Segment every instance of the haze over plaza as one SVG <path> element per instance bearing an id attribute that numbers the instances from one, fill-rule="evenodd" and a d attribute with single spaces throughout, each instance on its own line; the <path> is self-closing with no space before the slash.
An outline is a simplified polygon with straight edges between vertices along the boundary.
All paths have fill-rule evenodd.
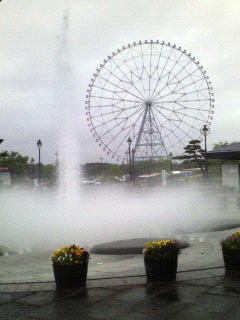
<path id="1" fill-rule="evenodd" d="M 216 142 L 226 140 L 230 141 L 238 140 L 238 117 L 240 112 L 238 108 L 239 93 L 237 90 L 239 62 L 239 18 L 240 5 L 238 1 L 214 1 L 208 2 L 192 1 L 84 1 L 70 0 L 71 9 L 69 30 L 70 36 L 70 44 L 69 53 L 78 91 L 78 112 L 80 109 L 79 130 L 79 144 L 85 147 L 81 155 L 81 162 L 98 161 L 101 156 L 107 157 L 97 145 L 89 132 L 85 118 L 85 111 L 84 107 L 86 91 L 90 78 L 101 61 L 110 53 L 120 47 L 134 41 L 149 39 L 156 39 L 168 41 L 184 48 L 197 58 L 207 71 L 212 82 L 216 98 L 216 108 L 209 138 L 209 146 Z M 0 149 L 14 150 L 32 156 L 36 157 L 36 142 L 39 138 L 43 141 L 44 149 L 42 154 L 43 162 L 53 162 L 56 149 L 56 141 L 57 123 L 54 117 L 54 89 L 56 77 L 56 58 L 62 15 L 67 1 L 60 1 L 50 0 L 46 3 L 38 0 L 24 1 L 11 0 L 0 2 L 0 36 L 1 46 L 0 59 L 1 73 L 0 80 L 1 90 L 0 107 L 1 115 L 0 119 L 1 137 L 5 140 Z"/>

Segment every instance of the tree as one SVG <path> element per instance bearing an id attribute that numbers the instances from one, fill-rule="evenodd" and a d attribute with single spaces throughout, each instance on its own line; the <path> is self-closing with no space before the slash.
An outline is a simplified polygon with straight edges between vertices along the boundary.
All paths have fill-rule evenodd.
<path id="1" fill-rule="evenodd" d="M 228 141 L 222 142 L 221 141 L 219 142 L 214 144 L 213 146 L 213 150 L 218 150 L 219 149 L 227 146 L 234 143 L 240 143 L 236 141 L 234 141 L 230 143 L 226 142 Z"/>
<path id="2" fill-rule="evenodd" d="M 30 159 L 28 156 L 24 156 L 18 153 L 13 151 L 9 152 L 9 151 L 0 152 L 0 167 L 8 168 L 11 173 L 12 183 L 21 182 L 28 182 L 32 181 L 36 177 L 38 170 L 38 164 L 34 162 L 33 158 Z M 42 175 L 43 181 L 50 185 L 55 183 L 57 178 L 56 175 L 56 169 L 55 165 L 51 164 L 41 164 Z"/>
<path id="3" fill-rule="evenodd" d="M 29 157 L 27 156 L 23 156 L 17 152 L 11 151 L 12 152 L 5 151 L 0 153 L 0 166 L 9 168 L 11 172 L 13 181 L 20 180 L 28 176 L 30 166 L 28 162 L 29 161 Z"/>
<path id="4" fill-rule="evenodd" d="M 220 142 L 214 144 L 213 146 L 213 150 L 217 150 L 227 146 L 230 144 L 226 141 L 224 142 L 220 141 Z"/>
<path id="5" fill-rule="evenodd" d="M 200 168 L 202 173 L 205 174 L 204 166 L 205 158 L 205 152 L 201 147 L 200 145 L 201 141 L 199 140 L 191 140 L 188 145 L 184 147 L 185 153 L 181 156 L 174 157 L 174 159 L 183 160 L 187 160 L 190 162 L 194 162 L 198 164 Z"/>
<path id="6" fill-rule="evenodd" d="M 42 176 L 43 180 L 47 182 L 50 186 L 55 184 L 55 183 L 57 179 L 57 173 L 56 166 L 52 164 L 48 164 L 44 165 L 42 163 L 41 169 L 42 167 Z"/>

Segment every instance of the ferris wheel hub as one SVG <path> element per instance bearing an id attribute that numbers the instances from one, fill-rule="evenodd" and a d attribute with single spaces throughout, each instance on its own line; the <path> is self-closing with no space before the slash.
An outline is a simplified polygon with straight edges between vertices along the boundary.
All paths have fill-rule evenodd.
<path id="1" fill-rule="evenodd" d="M 151 108 L 153 104 L 153 101 L 151 100 L 146 100 L 145 105 L 147 108 Z"/>

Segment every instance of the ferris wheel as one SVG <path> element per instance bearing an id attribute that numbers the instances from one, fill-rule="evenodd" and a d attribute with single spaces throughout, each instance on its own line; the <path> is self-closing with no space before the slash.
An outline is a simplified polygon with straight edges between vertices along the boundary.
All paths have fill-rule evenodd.
<path id="1" fill-rule="evenodd" d="M 132 141 L 132 149 L 134 153 L 135 160 L 159 159 L 168 156 L 170 152 L 175 155 L 182 153 L 182 149 L 190 140 L 198 138 L 200 134 L 199 130 L 202 125 L 210 125 L 214 111 L 214 98 L 213 89 L 206 73 L 198 61 L 183 49 L 169 43 L 149 40 L 130 43 L 114 52 L 105 59 L 96 70 L 90 82 L 86 98 L 86 114 L 89 128 L 98 145 L 116 160 L 125 159 L 128 147 L 126 143 L 129 136 Z"/>

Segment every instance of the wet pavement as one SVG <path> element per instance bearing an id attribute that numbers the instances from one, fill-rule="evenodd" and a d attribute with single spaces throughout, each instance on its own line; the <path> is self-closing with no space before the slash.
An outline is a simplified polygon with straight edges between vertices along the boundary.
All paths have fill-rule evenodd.
<path id="1" fill-rule="evenodd" d="M 187 234 L 182 235 L 182 239 L 188 241 L 190 246 L 182 250 L 178 260 L 178 271 L 197 270 L 195 269 L 218 267 L 223 266 L 223 262 L 221 249 L 219 244 L 220 240 L 231 234 L 235 229 L 230 230 L 214 232 Z M 39 282 L 54 281 L 53 276 L 52 265 L 50 259 L 51 252 L 46 252 L 33 254 L 31 252 L 18 255 L 0 256 L 0 283 Z M 89 261 L 88 276 L 89 279 L 133 276 L 145 274 L 144 264 L 142 254 L 122 255 L 103 255 L 91 254 L 91 260 Z M 181 239 L 180 233 L 177 237 Z"/>
<path id="2" fill-rule="evenodd" d="M 146 283 L 146 276 L 141 276 L 106 279 L 88 280 L 86 289 L 78 289 L 61 292 L 56 292 L 54 282 L 42 283 L 6 284 L 0 284 L 0 319 L 9 320 L 52 320 L 73 319 L 96 320 L 115 320 L 129 319 L 140 320 L 144 319 L 199 320 L 226 320 L 239 320 L 240 304 L 240 275 L 236 274 L 229 276 L 224 275 L 224 268 L 214 268 L 191 272 L 178 272 L 176 282 Z"/>
<path id="3" fill-rule="evenodd" d="M 76 319 L 93 320 L 121 320 L 126 319 L 143 320 L 167 319 L 176 320 L 213 320 L 217 319 L 226 320 L 240 320 L 240 274 L 225 275 L 221 250 L 219 241 L 235 231 L 235 229 L 204 233 L 194 233 L 184 236 L 191 246 L 182 250 L 179 259 L 177 278 L 175 282 L 147 283 L 145 273 L 142 255 L 92 255 L 89 266 L 87 288 L 57 292 L 55 286 L 49 252 L 36 255 L 28 253 L 0 257 L 0 320 L 72 320 Z"/>

